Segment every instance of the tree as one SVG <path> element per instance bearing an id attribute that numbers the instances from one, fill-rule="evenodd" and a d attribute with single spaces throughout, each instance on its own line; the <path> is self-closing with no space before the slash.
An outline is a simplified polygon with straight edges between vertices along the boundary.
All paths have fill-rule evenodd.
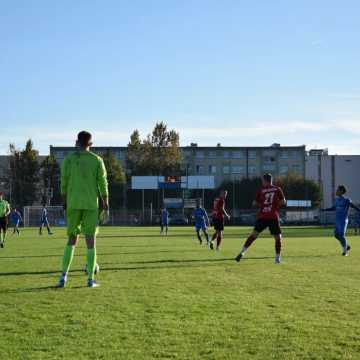
<path id="1" fill-rule="evenodd" d="M 52 196 L 51 197 L 51 204 L 61 204 L 60 181 L 60 168 L 58 163 L 53 155 L 48 155 L 40 165 L 41 173 L 42 186 L 43 190 L 50 191 Z M 43 203 L 45 203 L 49 200 L 48 198 L 49 194 L 43 191 Z"/>
<path id="2" fill-rule="evenodd" d="M 319 207 L 322 197 L 321 189 L 318 183 L 314 182 L 313 180 L 309 180 L 295 174 L 287 174 L 289 175 L 280 177 L 276 180 L 276 184 L 282 188 L 284 192 L 286 198 L 292 200 L 311 200 L 312 204 L 312 207 Z"/>
<path id="3" fill-rule="evenodd" d="M 289 175 L 280 177 L 275 180 L 275 184 L 279 186 L 283 189 L 286 199 L 295 200 L 311 200 L 313 208 L 319 206 L 322 197 L 320 188 L 318 184 L 312 180 L 308 180 L 298 175 L 290 174 Z M 233 181 L 227 181 L 223 182 L 220 188 L 228 190 L 228 205 L 237 209 L 250 209 L 255 198 L 256 193 L 261 186 L 261 178 L 244 178 L 244 179 Z"/>
<path id="4" fill-rule="evenodd" d="M 9 168 L 6 180 L 10 193 L 10 201 L 16 206 L 32 205 L 36 200 L 38 196 L 39 167 L 38 158 L 38 152 L 33 147 L 33 142 L 29 139 L 26 143 L 25 149 L 18 151 L 12 143 L 9 147 L 10 153 Z"/>
<path id="5" fill-rule="evenodd" d="M 109 197 L 110 207 L 114 209 L 119 208 L 124 201 L 124 193 L 126 181 L 126 176 L 123 170 L 121 165 L 112 152 L 109 149 L 103 156 L 104 163 L 107 170 L 108 179 L 109 187 Z"/>
<path id="6" fill-rule="evenodd" d="M 141 172 L 143 165 L 144 158 L 143 153 L 143 146 L 140 138 L 140 134 L 138 130 L 134 130 L 130 137 L 130 142 L 129 142 L 126 154 L 126 161 L 128 172 L 134 175 L 138 175 L 138 172 Z"/>
<path id="7" fill-rule="evenodd" d="M 175 175 L 180 174 L 182 159 L 181 151 L 179 145 L 179 134 L 174 130 L 168 130 L 164 121 L 156 124 L 151 134 L 148 134 L 146 138 L 141 142 L 139 131 L 135 130 L 132 134 L 128 146 L 126 158 L 127 160 L 127 167 L 131 175 Z"/>
<path id="8" fill-rule="evenodd" d="M 151 135 L 148 136 L 145 145 L 147 145 L 150 151 L 145 151 L 145 154 L 149 155 L 147 163 L 151 169 L 151 173 L 154 175 L 175 175 L 180 173 L 182 157 L 179 145 L 179 134 L 174 130 L 168 131 L 165 123 L 161 122 L 156 124 Z"/>
<path id="9" fill-rule="evenodd" d="M 218 190 L 223 189 L 228 190 L 228 195 L 227 202 L 229 206 L 238 209 L 251 209 L 254 200 L 257 192 L 261 185 L 261 178 L 242 178 L 244 179 L 232 181 L 230 180 L 223 182 Z"/>

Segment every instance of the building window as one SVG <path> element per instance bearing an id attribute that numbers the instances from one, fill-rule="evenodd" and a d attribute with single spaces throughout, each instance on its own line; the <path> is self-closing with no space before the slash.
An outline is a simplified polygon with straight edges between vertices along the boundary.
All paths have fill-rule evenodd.
<path id="1" fill-rule="evenodd" d="M 205 157 L 204 154 L 204 152 L 202 151 L 197 151 L 196 154 L 196 158 L 197 158 L 201 159 Z"/>
<path id="2" fill-rule="evenodd" d="M 274 157 L 275 155 L 275 154 L 274 150 L 263 150 L 263 152 L 262 152 L 264 156 Z"/>
<path id="3" fill-rule="evenodd" d="M 279 171 L 280 175 L 287 175 L 289 171 L 289 169 L 287 165 L 282 165 L 284 166 L 280 166 Z"/>
<path id="4" fill-rule="evenodd" d="M 256 150 L 249 150 L 248 154 L 248 158 L 251 159 L 255 159 L 257 158 L 257 154 Z"/>
<path id="5" fill-rule="evenodd" d="M 251 175 L 255 175 L 257 173 L 257 169 L 256 166 L 249 166 L 248 169 L 248 173 Z"/>
<path id="6" fill-rule="evenodd" d="M 203 174 L 203 170 L 204 170 L 202 165 L 196 165 L 196 173 L 197 175 L 201 175 Z"/>
<path id="7" fill-rule="evenodd" d="M 214 165 L 209 165 L 209 174 L 213 174 L 212 175 L 216 174 L 217 170 L 216 166 Z"/>
<path id="8" fill-rule="evenodd" d="M 208 156 L 210 158 L 216 158 L 217 154 L 216 151 L 209 151 Z"/>
<path id="9" fill-rule="evenodd" d="M 121 152 L 117 152 L 116 155 L 117 160 L 120 161 L 123 159 L 123 153 Z"/>
<path id="10" fill-rule="evenodd" d="M 223 174 L 226 175 L 230 174 L 230 166 L 223 166 Z"/>
<path id="11" fill-rule="evenodd" d="M 230 158 L 230 154 L 231 155 L 229 151 L 224 151 L 223 153 L 223 157 L 227 159 L 228 158 Z"/>
<path id="12" fill-rule="evenodd" d="M 186 157 L 190 157 L 191 155 L 191 151 L 187 150 L 184 150 L 183 152 L 183 156 Z"/>
<path id="13" fill-rule="evenodd" d="M 288 159 L 289 157 L 289 155 L 287 151 L 282 151 L 280 154 L 280 158 L 283 159 Z"/>
<path id="14" fill-rule="evenodd" d="M 263 167 L 263 171 L 268 172 L 276 171 L 275 170 L 275 165 L 269 164 L 264 164 Z"/>
<path id="15" fill-rule="evenodd" d="M 275 162 L 275 158 L 271 156 L 265 156 L 263 162 L 264 160 L 264 164 L 271 164 Z"/>
<path id="16" fill-rule="evenodd" d="M 301 159 L 301 153 L 298 151 L 293 151 L 292 154 L 292 158 L 297 160 Z"/>
<path id="17" fill-rule="evenodd" d="M 232 174 L 243 174 L 245 171 L 244 166 L 232 166 Z"/>
<path id="18" fill-rule="evenodd" d="M 300 173 L 300 166 L 298 165 L 293 165 L 292 167 L 292 171 L 296 173 Z"/>
<path id="19" fill-rule="evenodd" d="M 243 151 L 233 151 L 232 154 L 232 158 L 239 159 L 244 158 L 245 156 Z"/>

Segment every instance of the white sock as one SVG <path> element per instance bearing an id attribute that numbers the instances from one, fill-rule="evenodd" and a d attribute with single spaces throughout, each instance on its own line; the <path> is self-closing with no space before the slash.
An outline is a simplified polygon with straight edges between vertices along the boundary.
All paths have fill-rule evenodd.
<path id="1" fill-rule="evenodd" d="M 244 255 L 247 249 L 244 245 L 241 251 L 241 255 Z"/>

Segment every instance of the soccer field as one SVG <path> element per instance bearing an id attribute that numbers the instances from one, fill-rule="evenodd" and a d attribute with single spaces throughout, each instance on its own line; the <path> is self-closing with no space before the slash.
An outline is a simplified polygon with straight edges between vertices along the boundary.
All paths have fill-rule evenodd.
<path id="1" fill-rule="evenodd" d="M 198 359 L 360 359 L 360 238 L 348 236 L 353 248 L 349 258 L 340 257 L 340 249 L 330 229 L 310 228 L 284 228 L 283 264 L 274 265 L 274 242 L 268 235 L 258 239 L 239 265 L 233 260 L 250 228 L 226 228 L 222 252 L 212 252 L 196 241 L 192 228 L 171 228 L 168 237 L 159 237 L 159 228 L 130 228 L 110 227 L 102 229 L 98 241 L 98 260 L 101 270 L 97 279 L 101 286 L 97 289 L 86 289 L 84 240 L 77 248 L 67 289 L 56 290 L 52 287 L 57 283 L 65 239 L 64 229 L 55 229 L 55 235 L 38 237 L 36 229 L 24 229 L 19 237 L 10 235 L 5 248 L 0 250 L 0 320 L 1 324 L 0 359 L 9 359 Z"/>

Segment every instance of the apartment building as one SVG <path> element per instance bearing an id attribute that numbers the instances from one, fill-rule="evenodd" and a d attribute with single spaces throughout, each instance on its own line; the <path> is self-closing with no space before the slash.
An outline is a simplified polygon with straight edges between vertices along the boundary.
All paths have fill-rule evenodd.
<path id="1" fill-rule="evenodd" d="M 323 207 L 331 207 L 334 201 L 336 188 L 340 184 L 344 184 L 348 190 L 348 196 L 352 199 L 354 203 L 360 204 L 360 186 L 359 182 L 360 174 L 360 155 L 329 155 L 327 150 L 319 149 L 321 150 L 310 150 L 306 157 L 305 175 L 307 179 L 315 180 L 321 187 L 323 194 Z"/>
<path id="2" fill-rule="evenodd" d="M 192 143 L 190 146 L 182 147 L 183 158 L 184 174 L 191 175 L 214 175 L 217 187 L 225 180 L 233 181 L 244 178 L 261 176 L 265 172 L 269 172 L 276 176 L 285 175 L 289 173 L 294 173 L 305 177 L 305 155 L 306 157 L 305 145 L 299 146 L 283 146 L 276 144 L 266 147 L 230 147 L 218 145 L 211 147 L 202 147 Z M 125 170 L 126 168 L 126 147 L 93 147 L 92 150 L 100 155 L 109 150 L 114 154 Z M 50 152 L 60 164 L 66 155 L 74 151 L 74 147 L 62 147 L 50 146 Z"/>

